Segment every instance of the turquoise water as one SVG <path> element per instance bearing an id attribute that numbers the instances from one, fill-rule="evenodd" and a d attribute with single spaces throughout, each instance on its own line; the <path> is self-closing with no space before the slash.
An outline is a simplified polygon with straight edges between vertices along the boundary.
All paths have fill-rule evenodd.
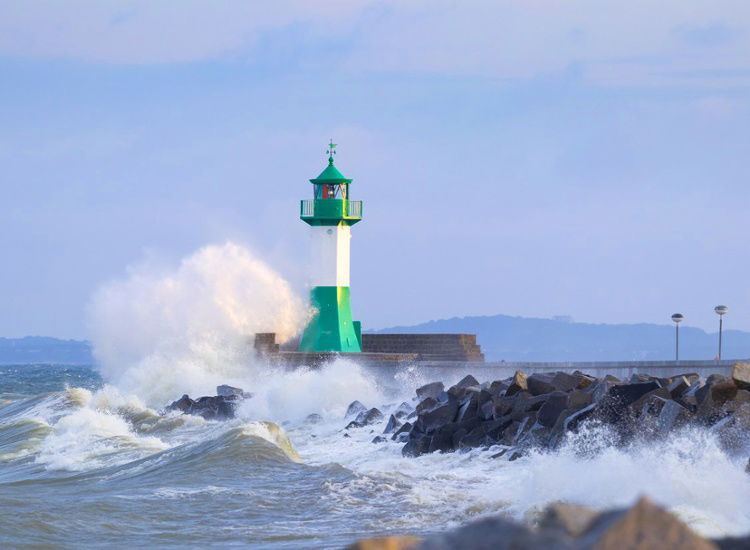
<path id="1" fill-rule="evenodd" d="M 340 548 L 360 537 L 393 533 L 425 533 L 446 529 L 485 514 L 502 513 L 532 523 L 538 511 L 551 501 L 564 500 L 601 508 L 630 504 L 639 494 L 648 494 L 710 536 L 750 532 L 750 484 L 743 468 L 749 454 L 746 446 L 727 454 L 709 432 L 686 432 L 649 445 L 624 449 L 608 447 L 606 435 L 587 431 L 555 453 L 535 453 L 511 463 L 491 459 L 492 451 L 403 458 L 397 443 L 371 444 L 383 425 L 345 432 L 344 407 L 355 397 L 369 406 L 392 406 L 412 395 L 414 386 L 425 377 L 402 381 L 401 394 L 382 393 L 355 365 L 341 363 L 320 371 L 276 372 L 270 369 L 247 381 L 245 389 L 257 392 L 232 421 L 208 422 L 196 417 L 161 413 L 158 407 L 146 407 L 138 397 L 106 384 L 93 368 L 82 366 L 0 366 L 0 547 L 193 547 L 219 545 L 261 548 Z M 312 412 L 323 418 L 314 424 L 304 418 Z"/>

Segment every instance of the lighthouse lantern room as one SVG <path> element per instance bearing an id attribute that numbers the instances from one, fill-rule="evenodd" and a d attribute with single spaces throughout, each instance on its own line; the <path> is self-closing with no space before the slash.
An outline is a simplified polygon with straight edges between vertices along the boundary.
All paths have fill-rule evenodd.
<path id="1" fill-rule="evenodd" d="M 327 151 L 329 164 L 318 177 L 309 181 L 313 184 L 313 199 L 301 201 L 300 218 L 311 226 L 313 264 L 311 270 L 311 303 L 314 313 L 300 340 L 299 351 L 312 352 L 334 351 L 343 352 L 361 352 L 361 337 L 359 323 L 352 320 L 350 301 L 350 250 L 351 226 L 362 220 L 362 201 L 350 201 L 349 186 L 353 180 L 344 177 L 334 164 L 335 145 L 331 140 Z"/>

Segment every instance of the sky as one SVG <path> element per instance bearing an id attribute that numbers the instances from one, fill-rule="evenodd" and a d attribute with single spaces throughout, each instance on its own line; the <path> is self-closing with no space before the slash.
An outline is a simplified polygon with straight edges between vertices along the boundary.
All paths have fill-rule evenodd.
<path id="1" fill-rule="evenodd" d="M 745 0 L 679 0 L 614 2 L 598 0 L 330 0 L 225 1 L 153 0 L 0 1 L 0 336 L 36 335 L 87 338 L 86 310 L 94 290 L 141 262 L 175 263 L 202 246 L 230 241 L 245 245 L 283 275 L 300 294 L 306 292 L 307 226 L 298 219 L 300 199 L 311 198 L 310 179 L 323 169 L 328 138 L 338 143 L 337 167 L 353 181 L 352 196 L 364 200 L 364 220 L 352 229 L 352 310 L 366 330 L 463 315 L 571 316 L 575 321 L 668 323 L 672 312 L 683 312 L 686 324 L 716 331 L 715 304 L 728 305 L 725 327 L 750 330 L 750 300 L 748 240 L 750 121 L 750 4 Z"/>

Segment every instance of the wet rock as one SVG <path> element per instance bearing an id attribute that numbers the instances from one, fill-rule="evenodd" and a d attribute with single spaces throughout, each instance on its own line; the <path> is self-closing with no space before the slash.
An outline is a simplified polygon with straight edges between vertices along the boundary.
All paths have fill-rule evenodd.
<path id="1" fill-rule="evenodd" d="M 418 404 L 415 410 L 417 415 L 421 414 L 426 411 L 432 410 L 434 408 L 439 404 L 438 400 L 432 397 L 427 397 Z"/>
<path id="2" fill-rule="evenodd" d="M 376 444 L 379 443 L 387 442 L 387 439 L 384 437 L 380 436 L 376 436 L 371 442 Z"/>
<path id="3" fill-rule="evenodd" d="M 720 406 L 725 404 L 726 402 L 735 398 L 739 389 L 733 380 L 727 379 L 713 384 L 710 388 L 711 397 L 714 403 Z"/>
<path id="4" fill-rule="evenodd" d="M 664 402 L 658 415 L 656 423 L 656 428 L 660 433 L 665 434 L 673 429 L 682 425 L 690 418 L 691 414 L 689 410 L 677 402 L 669 400 Z"/>
<path id="5" fill-rule="evenodd" d="M 305 423 L 310 424 L 316 424 L 321 423 L 323 419 L 321 415 L 316 413 L 312 413 L 305 418 Z"/>
<path id="6" fill-rule="evenodd" d="M 521 391 L 528 391 L 527 380 L 527 375 L 521 371 L 516 371 L 513 376 L 509 385 L 504 395 L 509 397 Z"/>
<path id="7" fill-rule="evenodd" d="M 219 396 L 231 399 L 241 399 L 250 398 L 254 395 L 248 392 L 244 392 L 243 389 L 226 385 L 220 385 L 216 387 L 217 396 Z"/>
<path id="8" fill-rule="evenodd" d="M 456 418 L 456 422 L 460 423 L 465 422 L 478 416 L 478 411 L 479 393 L 473 392 L 464 397 L 464 402 L 459 405 L 459 407 Z"/>
<path id="9" fill-rule="evenodd" d="M 537 396 L 553 392 L 556 388 L 552 383 L 555 374 L 541 373 L 531 375 L 527 379 L 527 384 L 528 392 L 533 396 Z"/>
<path id="10" fill-rule="evenodd" d="M 583 548 L 594 548 L 598 550 L 619 550 L 624 548 L 643 549 L 672 548 L 684 550 L 715 550 L 715 545 L 691 531 L 688 527 L 669 512 L 655 505 L 645 498 L 641 498 L 634 506 L 628 509 L 603 513 L 593 520 L 578 540 L 577 545 Z"/>
<path id="11" fill-rule="evenodd" d="M 412 536 L 389 536 L 387 537 L 381 537 L 365 539 L 361 540 L 346 547 L 346 550 L 414 550 L 422 539 Z"/>
<path id="12" fill-rule="evenodd" d="M 563 423 L 563 430 L 566 432 L 576 430 L 582 421 L 590 417 L 594 412 L 596 408 L 596 404 L 592 404 L 566 417 Z"/>
<path id="13" fill-rule="evenodd" d="M 384 417 L 382 413 L 376 407 L 368 410 L 360 412 L 354 421 L 350 422 L 346 427 L 346 429 L 359 428 L 382 421 Z"/>
<path id="14" fill-rule="evenodd" d="M 648 393 L 660 388 L 659 384 L 654 381 L 631 384 L 623 384 L 612 386 L 601 401 L 598 413 L 598 416 L 606 423 L 613 424 L 626 419 L 626 412 L 629 406 Z"/>
<path id="15" fill-rule="evenodd" d="M 181 399 L 167 407 L 168 410 L 178 409 L 185 413 L 200 416 L 207 420 L 221 420 L 234 418 L 235 414 L 234 404 L 234 399 L 228 399 L 222 396 L 205 396 L 193 401 L 186 410 L 180 409 L 178 403 L 184 405 L 189 398 L 186 394 Z"/>
<path id="16" fill-rule="evenodd" d="M 680 397 L 690 388 L 691 384 L 689 380 L 684 376 L 678 376 L 673 378 L 671 382 L 667 387 L 671 397 L 674 399 Z"/>
<path id="17" fill-rule="evenodd" d="M 742 362 L 738 362 L 733 366 L 732 375 L 732 379 L 738 388 L 746 390 L 750 390 L 750 363 Z"/>
<path id="18" fill-rule="evenodd" d="M 587 507 L 568 503 L 558 502 L 549 505 L 542 514 L 538 526 L 540 530 L 550 531 L 575 538 L 581 535 L 592 522 L 592 521 L 602 513 Z"/>
<path id="19" fill-rule="evenodd" d="M 475 386 L 479 386 L 479 383 L 475 377 L 470 374 L 466 376 L 456 384 L 455 383 L 454 387 L 466 388 Z"/>
<path id="20" fill-rule="evenodd" d="M 406 422 L 399 428 L 392 435 L 391 439 L 395 441 L 405 442 L 409 435 L 409 432 L 413 429 L 412 423 Z"/>
<path id="21" fill-rule="evenodd" d="M 407 416 L 415 410 L 414 406 L 406 402 L 402 402 L 392 413 L 398 420 Z"/>
<path id="22" fill-rule="evenodd" d="M 731 537 L 713 540 L 714 545 L 720 550 L 746 550 L 750 548 L 750 536 L 746 537 Z"/>
<path id="23" fill-rule="evenodd" d="M 184 413 L 189 413 L 189 411 L 195 402 L 185 393 L 181 398 L 175 401 L 165 408 L 169 411 L 178 410 Z"/>
<path id="24" fill-rule="evenodd" d="M 428 452 L 429 446 L 430 448 L 431 437 L 412 429 L 409 435 L 408 440 L 402 450 L 402 456 L 408 456 L 415 457 Z"/>
<path id="25" fill-rule="evenodd" d="M 434 383 L 427 384 L 417 389 L 416 393 L 419 400 L 422 401 L 427 398 L 432 398 L 436 400 L 444 393 L 444 384 L 441 382 L 432 382 Z"/>
<path id="26" fill-rule="evenodd" d="M 546 401 L 539 410 L 537 420 L 538 423 L 546 427 L 553 427 L 561 413 L 567 408 L 568 395 L 564 392 L 556 391 L 551 393 Z"/>
<path id="27" fill-rule="evenodd" d="M 458 402 L 454 399 L 450 399 L 442 403 L 438 403 L 435 407 L 430 410 L 423 412 L 419 415 L 415 424 L 422 432 L 428 433 L 433 431 L 445 424 L 454 422 L 458 409 Z"/>
<path id="28" fill-rule="evenodd" d="M 514 523 L 500 516 L 492 516 L 468 524 L 453 531 L 444 534 L 427 537 L 417 548 L 421 550 L 537 550 L 560 550 L 570 547 L 567 543 L 556 536 L 545 533 L 536 533 L 522 525 Z"/>
<path id="29" fill-rule="evenodd" d="M 498 381 L 493 381 L 486 385 L 486 389 L 488 390 L 491 395 L 499 395 L 505 392 L 509 388 L 508 384 L 504 383 L 503 381 L 497 380 Z"/>
<path id="30" fill-rule="evenodd" d="M 347 409 L 345 416 L 345 418 L 354 417 L 358 415 L 362 412 L 367 410 L 367 407 L 359 401 L 356 400 L 350 404 Z"/>
<path id="31" fill-rule="evenodd" d="M 402 423 L 400 420 L 393 415 L 391 415 L 387 424 L 383 432 L 385 434 L 391 434 L 396 432 L 401 427 Z"/>

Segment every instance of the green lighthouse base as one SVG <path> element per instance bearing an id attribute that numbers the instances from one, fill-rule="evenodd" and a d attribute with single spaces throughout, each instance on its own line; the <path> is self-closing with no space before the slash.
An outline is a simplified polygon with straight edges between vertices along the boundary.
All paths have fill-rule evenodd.
<path id="1" fill-rule="evenodd" d="M 361 352 L 361 346 L 356 327 L 352 319 L 350 303 L 350 287 L 326 286 L 319 286 L 311 289 L 311 303 L 317 311 L 307 326 L 302 336 L 299 347 L 299 351 L 308 352 Z"/>

